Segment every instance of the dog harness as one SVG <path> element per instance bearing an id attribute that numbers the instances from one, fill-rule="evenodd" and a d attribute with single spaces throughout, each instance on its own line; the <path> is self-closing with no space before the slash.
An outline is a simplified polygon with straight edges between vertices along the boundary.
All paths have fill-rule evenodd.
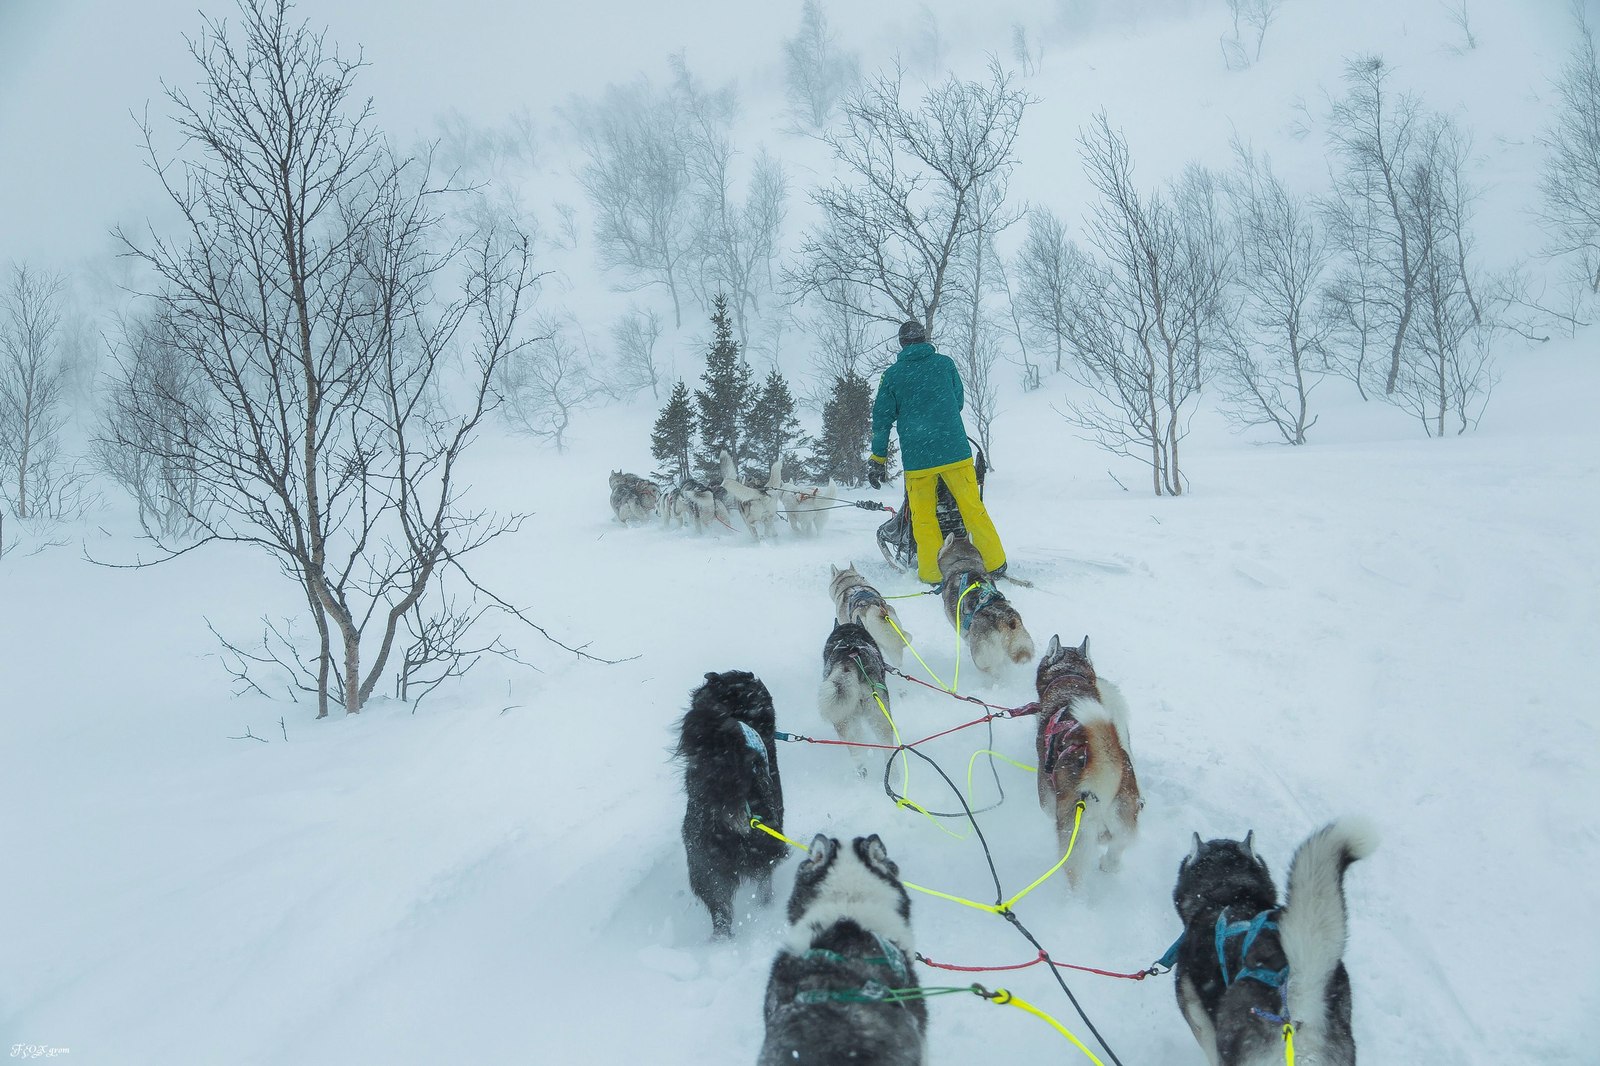
<path id="1" fill-rule="evenodd" d="M 970 631 L 972 618 L 980 611 L 996 601 L 1004 601 L 1004 598 L 993 582 L 969 572 L 960 575 L 960 583 L 965 590 L 975 584 L 976 588 L 958 597 L 959 621 L 962 629 Z"/>
<path id="2" fill-rule="evenodd" d="M 843 965 L 861 962 L 883 967 L 890 972 L 896 985 L 902 984 L 910 977 L 905 954 L 896 944 L 875 933 L 874 937 L 882 954 L 878 956 L 852 957 L 827 949 L 812 948 L 801 956 L 806 959 L 820 959 Z M 894 997 L 894 989 L 876 980 L 869 979 L 860 989 L 850 990 L 809 989 L 797 993 L 795 1003 L 814 1004 L 836 1001 L 859 1002 L 892 1002 L 904 1005 L 904 1001 Z"/>
<path id="3" fill-rule="evenodd" d="M 1215 944 L 1225 988 L 1242 979 L 1252 979 L 1273 988 L 1282 988 L 1289 975 L 1289 966 L 1274 971 L 1256 967 L 1243 967 L 1244 961 L 1257 938 L 1263 930 L 1278 930 L 1277 924 L 1271 920 L 1272 911 L 1261 912 L 1249 921 L 1229 922 L 1227 908 L 1223 908 L 1218 914 L 1215 930 Z M 1244 941 L 1240 951 L 1241 970 L 1229 977 L 1225 946 L 1228 940 L 1243 935 Z"/>
<path id="4" fill-rule="evenodd" d="M 1063 758 L 1070 756 L 1086 763 L 1088 755 L 1088 741 L 1080 722 L 1070 714 L 1070 705 L 1057 710 L 1047 721 L 1044 730 L 1046 742 L 1044 763 L 1040 772 L 1050 774 Z"/>
<path id="5" fill-rule="evenodd" d="M 740 719 L 738 723 L 741 729 L 746 745 L 756 753 L 760 760 L 762 778 L 766 787 L 762 791 L 769 794 L 772 790 L 771 781 L 772 770 L 768 758 L 768 754 L 765 744 L 757 730 Z M 770 815 L 770 811 L 754 811 L 748 799 L 745 804 L 747 822 L 753 817 L 759 817 L 765 822 Z M 765 806 L 763 797 L 757 796 L 758 800 Z"/>
<path id="6" fill-rule="evenodd" d="M 869 585 L 859 585 L 851 588 L 846 595 L 845 606 L 847 616 L 853 617 L 856 611 L 862 607 L 875 605 L 884 602 L 880 593 Z"/>

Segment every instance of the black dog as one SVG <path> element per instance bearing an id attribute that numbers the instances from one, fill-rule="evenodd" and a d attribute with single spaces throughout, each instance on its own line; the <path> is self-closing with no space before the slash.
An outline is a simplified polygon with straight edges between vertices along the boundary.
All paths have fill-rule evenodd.
<path id="1" fill-rule="evenodd" d="M 741 879 L 755 880 L 761 902 L 770 902 L 773 867 L 785 856 L 786 844 L 750 825 L 752 817 L 780 832 L 785 818 L 774 734 L 775 722 L 773 703 L 765 685 L 748 670 L 705 674 L 705 683 L 693 693 L 690 711 L 683 717 L 677 755 L 684 760 L 687 807 L 682 829 L 691 888 L 711 912 L 714 937 L 732 936 L 733 897 Z"/>
<path id="2" fill-rule="evenodd" d="M 1354 1066 L 1350 980 L 1342 962 L 1347 922 L 1342 880 L 1347 866 L 1371 853 L 1377 843 L 1376 831 L 1363 820 L 1350 818 L 1327 825 L 1299 846 L 1290 864 L 1287 903 L 1279 909 L 1276 888 L 1264 862 L 1253 850 L 1253 832 L 1242 841 L 1221 839 L 1202 842 L 1197 833 L 1191 854 L 1181 862 L 1173 899 L 1185 929 L 1174 966 L 1178 1004 L 1210 1063 L 1225 1066 L 1273 1066 L 1284 1061 L 1282 1026 L 1293 1022 L 1296 1045 L 1306 1060 L 1329 1066 Z"/>

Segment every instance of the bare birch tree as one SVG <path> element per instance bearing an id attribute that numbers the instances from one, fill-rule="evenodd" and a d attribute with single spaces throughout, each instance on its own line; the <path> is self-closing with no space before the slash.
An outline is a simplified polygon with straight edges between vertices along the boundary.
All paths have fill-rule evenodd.
<path id="1" fill-rule="evenodd" d="M 1600 294 L 1600 71 L 1593 29 L 1588 22 L 1582 3 L 1571 5 L 1576 41 L 1556 80 L 1557 105 L 1554 120 L 1542 138 L 1548 153 L 1541 176 L 1541 221 L 1549 237 L 1546 253 L 1563 258 L 1571 271 L 1572 279 L 1590 298 Z"/>
<path id="2" fill-rule="evenodd" d="M 623 394 L 633 394 L 648 388 L 654 400 L 658 400 L 663 371 L 655 349 L 662 332 L 660 317 L 653 309 L 642 309 L 635 306 L 613 324 L 611 334 L 615 354 L 614 383 Z"/>
<path id="3" fill-rule="evenodd" d="M 572 320 L 543 315 L 535 329 L 536 335 L 500 364 L 498 384 L 506 400 L 503 412 L 506 419 L 518 432 L 553 446 L 557 452 L 565 452 L 575 414 L 592 405 L 606 390 L 596 366 L 594 356 Z"/>
<path id="4" fill-rule="evenodd" d="M 181 350 L 170 317 L 158 312 L 122 316 L 113 343 L 114 371 L 103 395 L 99 431 L 93 444 L 93 456 L 100 469 L 134 498 L 140 525 L 149 536 L 173 542 L 194 532 L 193 516 L 207 507 L 205 480 L 200 477 L 195 456 L 187 446 L 200 432 L 189 420 L 207 414 L 203 377 L 188 353 Z"/>
<path id="5" fill-rule="evenodd" d="M 1134 185 L 1132 159 L 1125 139 L 1102 112 L 1079 139 L 1088 175 L 1099 196 L 1086 221 L 1087 251 L 1074 246 L 1067 269 L 1072 281 L 1064 334 L 1076 357 L 1076 375 L 1096 398 L 1069 404 L 1064 415 L 1103 448 L 1150 465 L 1154 494 L 1180 495 L 1187 487 L 1180 466 L 1180 449 L 1201 383 L 1196 371 L 1225 327 L 1223 291 L 1228 283 L 1226 251 L 1200 247 L 1221 228 L 1215 220 L 1192 217 L 1188 212 L 1212 205 L 1207 180 L 1193 171 L 1165 191 L 1142 195 Z"/>
<path id="6" fill-rule="evenodd" d="M 1054 370 L 1059 373 L 1063 369 L 1069 292 L 1073 279 L 1070 269 L 1072 259 L 1065 224 L 1047 208 L 1037 208 L 1029 212 L 1027 236 L 1017 256 L 1015 271 L 1018 280 L 1016 305 L 1031 334 L 1054 353 Z"/>
<path id="7" fill-rule="evenodd" d="M 14 263 L 0 288 L 0 496 L 17 518 L 60 517 L 69 506 L 78 477 L 62 456 L 62 435 L 67 419 L 66 392 L 68 365 L 61 347 L 63 278 Z"/>
<path id="8" fill-rule="evenodd" d="M 1015 142 L 1030 96 L 1013 87 L 1009 73 L 992 63 L 987 82 L 968 82 L 952 77 L 934 88 L 914 107 L 903 102 L 902 71 L 871 78 L 845 101 L 841 123 L 823 136 L 847 176 L 813 191 L 811 198 L 824 217 L 803 239 L 799 266 L 787 276 L 792 291 L 827 301 L 845 300 L 848 312 L 888 324 L 918 318 L 931 335 L 956 256 L 983 226 L 983 210 L 1000 210 L 1001 200 L 981 201 L 980 190 L 1003 182 L 1016 163 Z"/>
<path id="9" fill-rule="evenodd" d="M 860 79 L 859 55 L 842 49 L 838 37 L 829 24 L 819 0 L 804 0 L 800 26 L 796 34 L 784 41 L 784 76 L 786 93 L 792 117 L 804 129 L 818 133 L 827 126 L 839 101 Z"/>
<path id="10" fill-rule="evenodd" d="M 1360 56 L 1346 63 L 1347 95 L 1332 106 L 1331 145 L 1343 168 L 1333 174 L 1333 191 L 1325 205 L 1330 233 L 1339 246 L 1342 262 L 1334 283 L 1347 303 L 1358 303 L 1362 314 L 1374 313 L 1384 341 L 1383 388 L 1388 395 L 1397 387 L 1408 331 L 1415 313 L 1422 265 L 1427 253 L 1416 230 L 1415 141 L 1422 120 L 1420 103 L 1409 95 L 1392 93 L 1389 83 L 1393 71 L 1380 56 Z"/>
<path id="11" fill-rule="evenodd" d="M 675 327 L 682 324 L 681 289 L 689 280 L 683 275 L 693 250 L 693 193 L 688 154 L 692 140 L 686 117 L 669 93 L 661 92 L 643 78 L 629 86 L 609 86 L 600 102 L 574 104 L 566 115 L 588 160 L 578 175 L 595 213 L 595 239 L 602 265 L 621 274 L 623 288 L 628 291 L 655 285 L 665 287 L 672 301 Z"/>
<path id="12" fill-rule="evenodd" d="M 693 204 L 691 266 L 687 272 L 689 283 L 702 307 L 709 306 L 719 292 L 727 298 L 741 344 L 748 345 L 750 317 L 760 311 L 760 297 L 773 286 L 773 267 L 786 208 L 787 181 L 780 163 L 761 148 L 746 180 L 746 193 L 741 203 L 736 188 L 735 164 L 737 155 L 730 130 L 736 109 L 733 89 L 703 90 L 693 79 L 681 54 L 671 57 L 675 77 L 673 93 L 686 121 L 686 164 L 690 173 Z"/>
<path id="13" fill-rule="evenodd" d="M 385 672 L 401 621 L 448 569 L 483 592 L 464 565 L 473 550 L 517 524 L 463 507 L 457 464 L 498 397 L 491 386 L 500 363 L 516 350 L 519 319 L 533 279 L 527 238 L 517 233 L 478 235 L 468 242 L 446 241 L 425 161 L 392 155 L 353 91 L 360 60 L 346 58 L 320 34 L 290 20 L 287 0 L 243 0 L 237 28 L 209 18 L 189 45 L 200 75 L 196 93 L 168 86 L 166 95 L 184 152 L 164 157 L 147 122 L 143 132 L 149 166 L 185 222 L 176 236 L 118 234 L 157 281 L 150 299 L 197 380 L 198 398 L 138 380 L 112 445 L 160 449 L 159 459 L 188 465 L 202 482 L 205 505 L 188 511 L 199 541 L 248 544 L 272 555 L 301 588 L 318 643 L 308 661 L 284 662 L 316 697 L 318 718 L 333 704 L 358 713 Z M 445 301 L 436 290 L 455 277 L 464 285 L 459 296 Z M 461 354 L 466 370 L 456 381 L 447 372 Z"/>
<path id="14" fill-rule="evenodd" d="M 1324 234 L 1318 231 L 1311 206 L 1288 191 L 1265 158 L 1259 161 L 1248 147 L 1235 141 L 1236 166 L 1227 185 L 1240 255 L 1237 279 L 1243 294 L 1245 328 L 1229 348 L 1222 377 L 1228 417 L 1238 426 L 1272 426 L 1288 444 L 1303 444 L 1316 418 L 1309 413 L 1309 397 L 1317 382 L 1328 326 L 1318 309 L 1317 299 L 1332 253 Z"/>

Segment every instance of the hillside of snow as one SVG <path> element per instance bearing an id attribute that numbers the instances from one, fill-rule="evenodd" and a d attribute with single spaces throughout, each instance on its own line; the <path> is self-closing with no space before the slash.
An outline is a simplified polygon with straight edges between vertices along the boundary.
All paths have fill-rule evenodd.
<path id="1" fill-rule="evenodd" d="M 780 942 L 794 859 L 780 867 L 772 906 L 742 901 L 737 938 L 718 944 L 685 876 L 674 727 L 706 670 L 752 669 L 772 690 L 780 730 L 827 737 L 816 707 L 830 565 L 853 560 L 886 595 L 921 590 L 878 556 L 872 513 L 841 508 L 817 539 L 618 527 L 606 504 L 608 471 L 649 472 L 649 397 L 586 412 L 560 456 L 496 427 L 477 444 L 472 502 L 530 519 L 486 551 L 477 572 L 556 636 L 614 664 L 581 660 L 508 625 L 527 667 L 492 658 L 415 706 L 380 698 L 359 715 L 316 722 L 310 703 L 235 694 L 206 624 L 243 639 L 304 603 L 267 558 L 220 544 L 150 569 L 109 569 L 150 555 L 122 498 L 0 560 L 0 844 L 0 1048 L 97 1064 L 746 1063 L 758 1054 L 765 976 Z M 1363 1064 L 1592 1063 L 1600 1038 L 1600 924 L 1591 901 L 1600 872 L 1600 733 L 1593 647 L 1600 636 L 1600 365 L 1595 329 L 1498 352 L 1501 380 L 1475 433 L 1428 440 L 1411 417 L 1324 382 L 1312 444 L 1291 449 L 1232 434 L 1205 398 L 1183 461 L 1191 493 L 1153 499 L 1142 467 L 1079 440 L 1057 411 L 1074 386 L 1058 375 L 1033 394 L 1004 385 L 986 496 L 1021 586 L 1006 587 L 1037 643 L 1090 637 L 1096 668 L 1126 693 L 1145 811 L 1123 869 L 1073 895 L 1058 877 L 1017 903 L 1017 915 L 1058 960 L 1122 972 L 1148 967 L 1178 934 L 1171 884 L 1192 836 L 1254 836 L 1280 883 L 1295 845 L 1328 820 L 1356 812 L 1374 819 L 1383 843 L 1347 875 L 1355 1033 Z M 1538 131 L 1549 106 L 1548 77 L 1570 43 L 1560 5 L 1473 4 L 1476 49 L 1458 50 L 1444 4 L 1286 2 L 1255 66 L 1228 72 L 1216 46 L 1229 21 L 1223 4 L 1163 2 L 1119 18 L 1116 4 L 1007 2 L 992 14 L 938 2 L 949 66 L 971 76 L 1023 20 L 1046 44 L 1013 191 L 1076 224 L 1087 192 L 1073 140 L 1096 109 L 1126 128 L 1140 179 L 1154 184 L 1193 160 L 1224 166 L 1236 132 L 1307 192 L 1327 178 L 1322 123 L 1346 55 L 1380 50 L 1428 104 L 1462 118 L 1475 134 L 1480 244 L 1496 264 L 1534 253 Z M 740 79 L 743 129 L 808 169 L 827 165 L 815 146 L 778 135 L 777 49 L 799 12 L 708 1 L 642 11 L 620 32 L 604 11 L 569 11 L 541 31 L 526 11 L 490 34 L 478 9 L 452 20 L 346 2 L 304 6 L 343 40 L 367 43 L 379 116 L 397 138 L 427 135 L 450 108 L 489 125 L 527 105 L 549 136 L 524 196 L 581 202 L 555 105 L 635 76 L 665 77 L 664 53 L 681 45 L 705 77 Z M 909 881 L 977 900 L 993 893 L 971 826 L 898 808 L 835 747 L 780 745 L 789 836 L 879 834 Z M 924 749 L 974 800 L 1004 886 L 1017 892 L 1059 857 L 1031 777 L 1033 720 L 958 731 Z M 1081 1005 L 1126 1066 L 1204 1062 L 1163 976 L 1135 982 L 1065 971 Z M 930 1001 L 929 1065 L 1086 1060 L 1044 1022 L 966 995 Z M 1036 952 L 1005 920 L 930 896 L 912 897 L 918 951 L 966 966 L 1024 963 Z M 1002 707 L 1033 698 L 1030 675 L 990 682 L 971 668 L 933 598 L 897 601 L 916 648 L 935 675 Z M 189 7 L 163 3 L 131 39 L 162 42 L 115 70 L 117 115 L 186 74 L 175 35 L 195 29 Z M 829 14 L 872 67 L 915 36 L 922 5 L 900 2 Z M 1008 987 L 1096 1047 L 1054 980 L 1038 969 L 974 976 L 920 968 L 923 985 Z M 579 245 L 541 299 L 599 323 L 626 304 Z M 973 705 L 893 679 L 891 701 L 902 735 L 925 736 L 976 717 Z M 130 170 L 93 230 L 74 216 L 63 255 L 89 256 L 117 218 L 153 212 L 153 179 Z M 45 19 L 27 68 L 44 102 L 65 65 L 54 57 L 91 14 Z M 51 210 L 0 229 L 0 254 L 45 255 Z M 695 383 L 708 332 L 695 309 L 670 342 L 677 373 Z M 942 811 L 957 801 L 931 767 L 910 762 L 909 796 Z M 82 84 L 26 121 L 81 129 Z M 800 381 L 810 354 L 797 338 L 779 361 Z M 69 153 L 63 187 L 92 183 Z M 799 168 L 790 240 L 806 217 Z M 898 503 L 899 484 L 851 496 Z M 34 189 L 14 171 L 0 188 Z"/>

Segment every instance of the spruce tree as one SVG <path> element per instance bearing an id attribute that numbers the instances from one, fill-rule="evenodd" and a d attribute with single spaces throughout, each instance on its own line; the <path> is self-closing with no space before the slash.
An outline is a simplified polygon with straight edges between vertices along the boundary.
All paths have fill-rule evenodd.
<path id="1" fill-rule="evenodd" d="M 694 433 L 694 413 L 686 384 L 680 379 L 676 383 L 667 403 L 656 420 L 651 437 L 652 455 L 661 465 L 655 476 L 671 485 L 679 485 L 690 478 Z"/>
<path id="2" fill-rule="evenodd" d="M 743 467 L 748 447 L 746 441 L 746 421 L 756 395 L 751 368 L 740 356 L 739 345 L 734 339 L 725 295 L 719 294 L 714 300 L 713 324 L 714 333 L 702 379 L 705 387 L 695 392 L 702 452 L 696 457 L 696 467 L 713 483 L 721 482 L 719 453 L 726 450 L 733 459 L 735 472 Z"/>
<path id="3" fill-rule="evenodd" d="M 815 451 L 814 474 L 820 480 L 831 479 L 852 486 L 860 485 L 864 481 L 866 461 L 870 450 L 872 406 L 872 385 L 852 369 L 835 377 L 829 398 L 824 405 L 822 435 Z"/>
<path id="4" fill-rule="evenodd" d="M 796 406 L 786 379 L 775 369 L 769 373 L 751 410 L 747 425 L 747 441 L 748 459 L 745 479 L 759 482 L 769 476 L 772 464 L 780 457 L 784 460 L 784 475 L 790 482 L 809 478 L 809 464 L 803 459 L 801 450 L 811 445 L 809 438 L 801 432 L 800 423 L 795 414 Z"/>

